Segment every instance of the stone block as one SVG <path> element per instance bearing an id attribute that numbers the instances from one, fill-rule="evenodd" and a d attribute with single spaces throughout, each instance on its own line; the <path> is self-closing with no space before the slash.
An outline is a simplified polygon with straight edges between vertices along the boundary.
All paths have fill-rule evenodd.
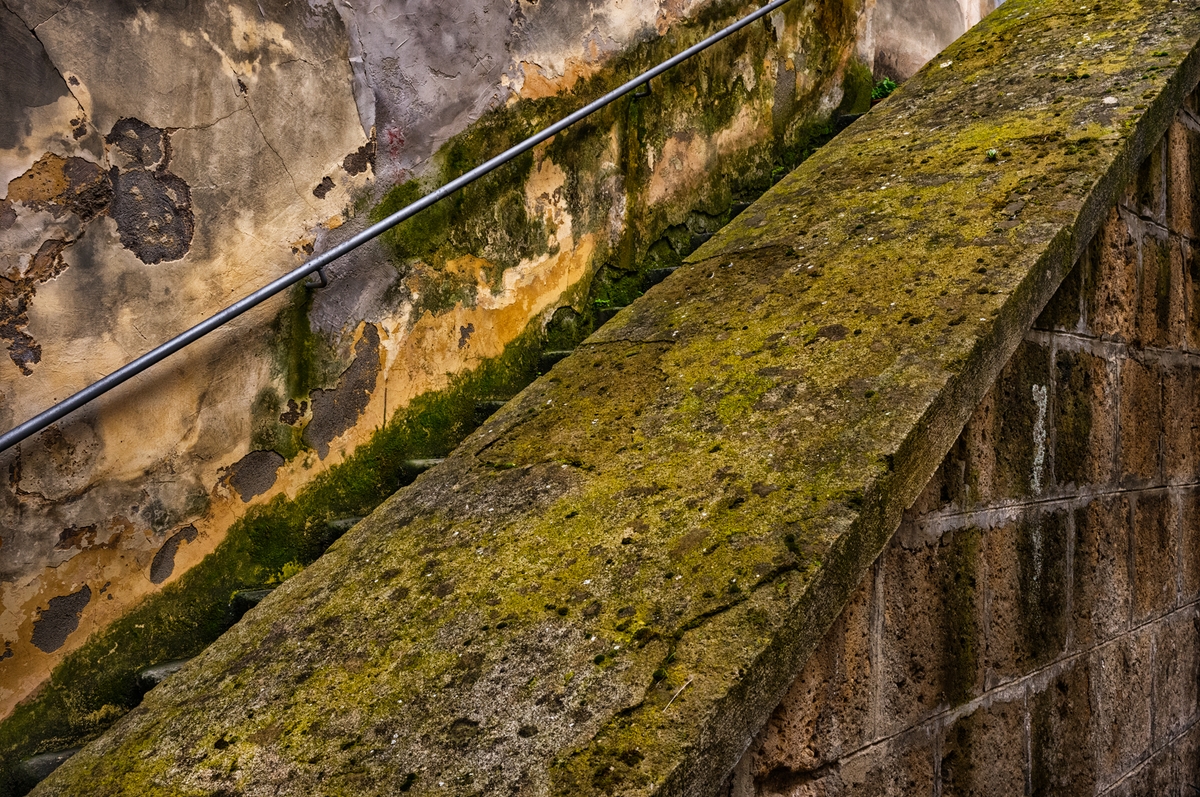
<path id="1" fill-rule="evenodd" d="M 988 505 L 1004 499 L 1038 495 L 1050 481 L 1049 453 L 1049 385 L 1052 375 L 1049 349 L 1026 339 L 1021 344 L 979 406 L 943 462 L 940 475 L 942 493 L 946 502 L 962 507 Z"/>
<path id="2" fill-rule="evenodd" d="M 1096 753 L 1093 741 L 1093 725 L 1091 691 L 1091 677 L 1087 660 L 1076 660 L 1041 688 L 1032 691 L 1029 698 L 1031 794 L 1035 797 L 1059 797 L 1070 794 L 1090 795 L 1095 793 L 1096 773 Z"/>
<path id="3" fill-rule="evenodd" d="M 1182 268 L 1183 264 L 1177 252 L 1178 244 L 1167 238 L 1148 233 L 1142 236 L 1142 264 L 1139 288 L 1136 345 L 1152 347 L 1184 346 L 1186 316 Z"/>
<path id="4" fill-rule="evenodd" d="M 948 509 L 952 506 L 951 498 L 947 482 L 950 471 L 958 466 L 953 457 L 953 449 L 944 459 L 912 505 L 905 513 L 904 522 L 913 521 L 934 513 Z"/>
<path id="5" fill-rule="evenodd" d="M 1169 749 L 1175 761 L 1177 776 L 1181 787 L 1179 793 L 1188 797 L 1193 797 L 1200 789 L 1200 723 L 1196 723 L 1180 736 L 1173 741 Z"/>
<path id="6" fill-rule="evenodd" d="M 1089 656 L 1091 677 L 1097 777 L 1101 785 L 1108 786 L 1130 771 L 1151 748 L 1151 708 L 1153 676 L 1150 633 L 1144 630 L 1120 638 L 1099 648 Z"/>
<path id="7" fill-rule="evenodd" d="M 943 503 L 964 509 L 981 504 L 986 496 L 993 495 L 994 489 L 996 451 L 994 447 L 994 420 L 996 400 L 996 390 L 994 385 L 985 396 L 944 459 L 934 477 L 938 484 L 939 497 Z"/>
<path id="8" fill-rule="evenodd" d="M 827 793 L 840 797 L 909 797 L 913 795 L 933 795 L 935 770 L 934 761 L 934 737 L 932 731 L 922 728 L 901 735 L 884 744 L 878 745 L 860 755 L 842 762 L 836 787 Z"/>
<path id="9" fill-rule="evenodd" d="M 984 542 L 987 575 L 986 592 L 985 672 L 987 688 L 1029 672 L 1055 659 L 1065 650 L 1068 621 L 1067 580 L 1068 516 L 1067 511 L 1041 512 L 1030 510 L 1016 522 L 988 530 Z"/>
<path id="10" fill-rule="evenodd" d="M 1118 210 L 1114 207 L 1089 246 L 1088 262 L 1092 265 L 1093 278 L 1085 281 L 1085 304 L 1088 328 L 1102 337 L 1128 341 L 1133 339 L 1137 288 L 1137 246 Z"/>
<path id="11" fill-rule="evenodd" d="M 1200 370 L 1188 363 L 1178 363 L 1163 368 L 1164 429 L 1163 445 L 1165 478 L 1169 484 L 1194 484 L 1200 476 L 1200 391 Z"/>
<path id="12" fill-rule="evenodd" d="M 1162 425 L 1161 386 L 1157 364 L 1145 363 L 1129 357 L 1120 363 L 1120 403 L 1119 424 L 1120 444 L 1119 459 L 1123 484 L 1142 485 L 1156 483 L 1159 477 L 1159 460 Z"/>
<path id="13" fill-rule="evenodd" d="M 813 771 L 867 744 L 870 740 L 871 673 L 870 650 L 870 608 L 875 574 L 871 571 L 775 710 L 752 753 L 752 773 L 756 779 L 764 779 L 781 770 L 791 774 Z"/>
<path id="14" fill-rule="evenodd" d="M 1026 761 L 1025 740 L 1025 701 L 1023 696 L 1014 702 L 996 702 L 957 720 L 944 731 L 940 769 L 941 787 L 940 794 L 944 797 L 1006 797 L 1024 794 Z"/>
<path id="15" fill-rule="evenodd" d="M 1066 276 L 1034 324 L 1034 328 L 1049 331 L 1055 330 L 1074 331 L 1080 330 L 1083 316 L 1082 297 L 1084 292 L 1083 283 L 1092 271 L 1086 252 Z"/>
<path id="16" fill-rule="evenodd" d="M 1191 303 L 1194 298 L 1194 291 L 1191 270 L 1189 245 L 1183 237 L 1176 235 L 1172 235 L 1169 242 L 1169 271 L 1170 287 L 1168 299 L 1167 330 L 1167 341 L 1170 348 L 1184 350 L 1189 347 L 1191 338 L 1189 328 L 1190 315 L 1192 311 Z"/>
<path id="17" fill-rule="evenodd" d="M 1027 497 L 1040 494 L 1049 481 L 1049 387 L 1052 375 L 1049 349 L 1027 340 L 1022 343 L 997 379 L 992 444 L 995 450 L 995 465 L 990 494 L 980 489 L 982 503 L 991 503 L 999 499 Z"/>
<path id="18" fill-rule="evenodd" d="M 1115 378 L 1106 359 L 1084 352 L 1060 351 L 1056 354 L 1053 422 L 1055 434 L 1054 461 L 1055 478 L 1060 487 L 1109 484 L 1113 478 L 1117 427 Z"/>
<path id="19" fill-rule="evenodd" d="M 1181 555 L 1180 567 L 1181 573 L 1180 584 L 1181 588 L 1180 603 L 1188 603 L 1200 598 L 1200 491 L 1193 489 L 1181 492 L 1181 521 L 1180 525 L 1181 543 L 1180 549 Z"/>
<path id="20" fill-rule="evenodd" d="M 1195 238 L 1200 232 L 1200 136 L 1177 119 L 1169 128 L 1166 137 L 1168 150 L 1167 191 L 1167 226 L 1173 232 Z"/>
<path id="21" fill-rule="evenodd" d="M 1133 507 L 1133 618 L 1135 622 L 1164 614 L 1176 605 L 1178 554 L 1177 528 L 1179 524 L 1179 514 L 1172 505 L 1169 494 L 1164 490 L 1140 493 L 1131 499 Z"/>
<path id="22" fill-rule="evenodd" d="M 1134 180 L 1122 202 L 1135 214 L 1152 219 L 1160 224 L 1164 224 L 1166 207 L 1166 188 L 1164 164 L 1165 158 L 1165 141 L 1161 141 L 1141 163 Z"/>
<path id="23" fill-rule="evenodd" d="M 883 710 L 877 734 L 887 735 L 913 726 L 947 706 L 959 705 L 982 692 L 982 671 L 979 666 L 982 631 L 982 596 L 979 582 L 981 534 L 976 528 L 953 532 L 932 543 L 909 548 L 895 540 L 883 554 L 884 619 L 880 684 Z"/>
<path id="24" fill-rule="evenodd" d="M 1129 574 L 1130 512 L 1128 500 L 1122 496 L 1097 498 L 1075 512 L 1075 544 L 1073 560 L 1073 637 L 1076 648 L 1085 648 L 1116 636 L 1128 629 L 1132 600 Z"/>
<path id="25" fill-rule="evenodd" d="M 1105 797 L 1149 797 L 1161 795 L 1175 795 L 1182 794 L 1179 790 L 1179 763 L 1171 750 L 1162 750 L 1143 763 L 1131 774 L 1105 793 Z"/>
<path id="26" fill-rule="evenodd" d="M 1196 721 L 1198 710 L 1198 692 L 1200 684 L 1200 614 L 1194 606 L 1173 613 L 1157 625 L 1154 631 L 1155 646 L 1153 691 L 1154 697 L 1154 740 L 1156 748 L 1168 742 Z"/>
<path id="27" fill-rule="evenodd" d="M 1178 248 L 1185 288 L 1184 293 L 1187 298 L 1188 316 L 1186 327 L 1187 347 L 1192 352 L 1200 351 L 1200 249 L 1188 239 L 1181 239 Z"/>

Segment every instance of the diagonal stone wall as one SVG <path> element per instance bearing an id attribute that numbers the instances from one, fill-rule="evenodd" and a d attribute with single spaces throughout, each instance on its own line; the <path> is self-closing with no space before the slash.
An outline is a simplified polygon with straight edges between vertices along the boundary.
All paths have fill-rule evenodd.
<path id="1" fill-rule="evenodd" d="M 1200 307 L 1200 253 L 1195 249 L 1200 207 L 1200 119 L 1193 93 L 997 380 L 880 557 L 731 778 L 730 795 L 1033 794 L 1184 795 L 1200 784 Z"/>
<path id="2" fill-rule="evenodd" d="M 843 1 L 805 10 L 799 3 L 700 60 L 657 81 L 654 97 L 618 105 L 388 237 L 331 266 L 328 287 L 279 297 L 0 458 L 0 718 L 49 682 L 38 706 L 24 706 L 38 730 L 0 728 L 0 746 L 69 743 L 96 733 L 131 700 L 123 684 L 142 666 L 193 654 L 213 638 L 230 592 L 266 583 L 287 563 L 306 564 L 325 547 L 324 522 L 364 515 L 405 481 L 394 460 L 443 455 L 473 427 L 471 412 L 421 414 L 422 403 L 469 403 L 465 381 L 484 398 L 507 398 L 531 378 L 539 344 L 557 311 L 582 330 L 606 268 L 632 286 L 660 253 L 675 261 L 711 232 L 826 133 L 831 112 L 868 101 L 870 76 L 858 57 L 866 9 Z M 433 3 L 287 4 L 238 0 L 211 6 L 150 7 L 9 0 L 0 10 L 0 81 L 11 100 L 0 114 L 0 425 L 10 428 L 370 222 L 645 69 L 747 11 L 745 2 L 646 3 L 627 6 L 480 0 L 445 8 Z M 381 450 L 407 450 L 355 474 L 339 466 Z M 60 616 L 69 604 L 70 634 L 46 636 L 36 629 Z M 285 530 L 257 539 L 245 529 L 264 514 Z M 852 70 L 860 79 L 857 95 L 842 85 Z"/>
<path id="3" fill-rule="evenodd" d="M 1000 490 L 1057 489 L 1057 439 L 1039 446 L 1057 395 L 1020 354 L 1016 376 L 1004 369 L 1200 81 L 1200 20 L 1195 3 L 1159 0 L 1081 7 L 1053 0 L 1010 0 L 884 103 L 804 163 L 646 295 L 496 415 L 440 465 L 392 498 L 44 783 L 36 794 L 343 793 L 366 794 L 716 794 L 833 625 L 990 390 L 1015 378 L 1047 415 L 1018 416 L 1034 446 L 1028 468 L 1011 466 L 1021 446 L 992 471 Z M 961 699 L 965 686 L 930 677 L 922 693 L 931 705 Z M 1017 659 L 1042 656 L 1052 643 L 1009 651 Z M 910 717 L 920 712 L 917 698 L 892 703 Z M 900 562 L 920 593 L 921 565 Z M 993 537 L 1020 550 L 1018 532 Z M 965 568 L 973 553 L 952 552 Z M 972 647 L 951 651 L 966 663 Z"/>

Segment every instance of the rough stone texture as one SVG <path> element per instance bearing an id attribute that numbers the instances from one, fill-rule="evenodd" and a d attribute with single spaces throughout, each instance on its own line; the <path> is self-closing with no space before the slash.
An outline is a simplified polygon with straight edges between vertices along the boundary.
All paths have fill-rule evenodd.
<path id="1" fill-rule="evenodd" d="M 1017 795 L 1025 793 L 1026 759 L 1024 724 L 1026 713 L 1023 694 L 1011 702 L 997 702 L 977 710 L 957 720 L 946 729 L 942 745 L 940 768 L 941 794 L 980 797 L 984 795 Z"/>
<path id="2" fill-rule="evenodd" d="M 1154 744 L 1161 747 L 1175 738 L 1196 720 L 1198 706 L 1198 691 L 1200 687 L 1200 653 L 1197 649 L 1196 640 L 1200 632 L 1195 604 L 1187 611 L 1181 611 L 1157 629 L 1154 641 L 1155 660 L 1153 678 L 1154 700 Z"/>
<path id="3" fill-rule="evenodd" d="M 965 529 L 942 539 L 939 543 L 910 550 L 902 546 L 885 553 L 883 564 L 885 589 L 882 678 L 883 732 L 889 734 L 911 726 L 916 718 L 926 715 L 937 706 L 960 703 L 978 694 L 982 687 L 981 670 L 975 665 L 982 652 L 978 641 L 982 634 L 982 605 L 979 580 L 981 566 L 980 536 L 975 529 Z M 918 595 L 940 595 L 935 612 L 918 600 Z"/>
<path id="4" fill-rule="evenodd" d="M 7 0 L 0 13 L 0 277 L 0 428 L 10 428 L 366 225 L 390 189 L 424 192 L 757 6 L 748 0 L 619 2 L 497 0 L 301 3 L 273 0 L 139 6 L 113 0 L 76 5 L 49 0 Z M 795 4 L 656 83 L 653 100 L 623 103 L 549 143 L 496 178 L 503 202 L 475 194 L 474 206 L 447 211 L 455 240 L 418 258 L 394 259 L 387 243 L 369 246 L 329 267 L 330 285 L 311 296 L 299 290 L 251 313 L 47 433 L 0 458 L 17 480 L 0 483 L 0 632 L 15 654 L 0 661 L 0 716 L 5 716 L 86 638 L 163 591 L 143 576 L 165 531 L 193 523 L 200 534 L 163 586 L 175 583 L 224 541 L 233 525 L 280 496 L 293 497 L 378 436 L 397 411 L 501 356 L 531 327 L 541 329 L 559 308 L 584 306 L 598 270 L 634 267 L 652 246 L 729 217 L 736 186 L 770 184 L 774 165 L 795 163 L 846 99 L 845 76 L 886 62 L 890 75 L 903 78 L 991 9 L 990 1 L 900 0 L 864 4 L 839 2 Z M 51 656 L 29 645 L 34 615 L 64 584 L 98 577 L 113 584 L 107 599 L 86 608 L 78 634 Z M 378 334 L 378 372 L 339 388 L 362 336 Z M 284 458 L 272 481 L 230 479 L 253 451 Z M 88 546 L 56 547 L 62 529 L 100 528 Z M 288 422 L 279 417 L 289 402 L 313 408 Z M 75 451 L 59 442 L 89 436 Z M 274 404 L 282 411 L 272 418 L 256 411 Z"/>
<path id="5" fill-rule="evenodd" d="M 1074 519 L 1073 580 L 1074 586 L 1072 605 L 1075 621 L 1072 631 L 1076 644 L 1087 645 L 1105 641 L 1128 630 L 1132 609 L 1132 589 L 1129 564 L 1130 528 L 1128 499 L 1123 496 L 1108 496 L 1099 498 L 1076 510 Z"/>
<path id="6" fill-rule="evenodd" d="M 1076 658 L 1031 691 L 1029 716 L 1031 761 L 1029 781 L 1032 787 L 1031 793 L 1040 797 L 1067 793 L 1088 794 L 1094 791 L 1097 779 L 1095 746 L 1091 743 L 1094 724 L 1092 715 L 1093 691 L 1090 671 L 1085 660 Z"/>
<path id="7" fill-rule="evenodd" d="M 1200 632 L 1196 602 L 1200 594 L 1200 499 L 1197 492 L 1196 429 L 1200 398 L 1194 383 L 1200 359 L 1192 304 L 1194 275 L 1171 253 L 1187 249 L 1181 202 L 1191 201 L 1190 128 L 1191 95 L 1159 146 L 1152 147 L 1126 189 L 907 514 L 872 575 L 862 581 L 845 616 L 876 615 L 868 640 L 850 639 L 869 652 L 860 669 L 876 674 L 852 703 L 809 690 L 796 701 L 797 688 L 827 676 L 821 652 L 813 656 L 735 771 L 732 796 L 835 793 L 804 788 L 902 734 L 941 734 L 940 757 L 913 794 L 1186 795 L 1200 785 L 1195 741 L 1200 723 Z M 819 712 L 825 727 L 838 727 L 839 717 L 873 730 L 856 749 L 844 745 L 818 757 L 797 755 L 822 744 L 815 726 L 796 723 Z M 947 671 L 974 687 L 955 695 L 928 687 Z M 977 540 L 979 560 L 932 555 L 960 545 L 964 537 Z M 838 649 L 849 635 L 839 620 L 817 650 Z M 952 593 L 941 586 L 966 577 L 972 589 Z M 874 723 L 857 720 L 862 703 L 874 707 Z M 1039 432 L 1043 394 L 1051 407 Z M 1048 478 L 1034 478 L 1039 455 Z"/>
<path id="8" fill-rule="evenodd" d="M 1131 485 L 1140 485 L 1150 482 L 1158 475 L 1162 420 L 1160 380 L 1156 364 L 1140 362 L 1136 359 L 1126 359 L 1121 366 L 1120 452 L 1119 457 L 1123 483 Z"/>
<path id="9" fill-rule="evenodd" d="M 1178 545 L 1177 538 L 1178 519 L 1172 514 L 1168 492 L 1145 492 L 1135 499 L 1133 514 L 1133 561 L 1132 578 L 1134 598 L 1133 605 L 1135 624 L 1170 610 L 1176 605 L 1176 592 L 1179 567 L 1177 560 Z"/>
<path id="10" fill-rule="evenodd" d="M 852 753 L 843 752 L 836 773 L 797 773 L 846 784 L 846 792 L 931 793 L 939 776 L 941 728 L 953 713 L 1015 700 L 1023 688 L 1030 713 L 1032 773 L 1071 756 L 1079 783 L 1127 765 L 1150 726 L 1134 724 L 1127 739 L 1111 735 L 1111 719 L 1150 707 L 1149 674 L 1140 705 L 1109 695 L 1118 663 L 1128 672 L 1151 640 L 1150 627 L 1083 651 L 1062 636 L 1069 612 L 1053 615 L 1056 591 L 1074 569 L 1045 558 L 1070 558 L 1073 511 L 1087 499 L 1048 490 L 1053 484 L 1052 384 L 1057 333 L 1029 330 L 1200 77 L 1200 17 L 1191 5 L 1166 2 L 1091 9 L 1038 0 L 1011 0 L 868 116 L 820 150 L 696 253 L 678 270 L 507 405 L 438 468 L 424 473 L 38 788 L 37 794 L 276 791 L 390 793 L 714 794 L 765 724 L 983 399 L 1002 428 L 1029 435 L 996 457 L 996 506 L 945 507 L 911 519 L 888 555 L 910 558 L 906 567 L 881 569 L 883 585 L 871 593 L 871 674 L 907 659 L 944 672 L 945 658 L 974 659 L 993 607 L 973 599 L 990 581 L 978 561 L 995 529 L 1010 529 L 1021 601 L 1054 620 L 1047 643 L 1029 635 L 1016 652 L 1037 667 L 990 689 L 980 672 L 931 678 L 918 724 Z M 930 600 L 930 648 L 944 658 L 887 650 L 888 572 L 912 573 L 914 600 Z M 876 732 L 895 673 L 872 678 Z M 1092 355 L 1128 344 L 1080 334 Z M 1021 68 L 1022 97 L 996 101 Z M 1158 375 L 1157 350 L 1139 351 L 1144 368 Z M 1144 72 L 1147 59 L 1161 57 L 1166 75 Z M 1064 48 L 1077 48 L 1075 64 L 1061 64 Z M 1000 716 L 982 737 L 1012 724 Z"/>

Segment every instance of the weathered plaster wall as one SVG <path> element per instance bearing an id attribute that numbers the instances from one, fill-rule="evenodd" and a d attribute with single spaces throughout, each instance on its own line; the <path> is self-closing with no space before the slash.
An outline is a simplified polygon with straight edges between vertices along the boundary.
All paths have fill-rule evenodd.
<path id="1" fill-rule="evenodd" d="M 672 53 L 749 5 L 669 2 L 595 6 L 581 3 L 345 4 L 236 3 L 136 8 L 123 4 L 12 0 L 2 7 L 5 116 L 0 134 L 0 287 L 7 358 L 0 358 L 0 425 L 11 426 L 183 329 L 354 229 L 398 196 L 412 196 L 568 110 L 620 77 Z M 0 715 L 7 714 L 86 638 L 178 578 L 216 548 L 247 508 L 296 494 L 369 438 L 417 395 L 448 388 L 454 375 L 500 355 L 531 324 L 545 324 L 561 304 L 583 309 L 593 275 L 607 263 L 634 270 L 668 231 L 676 242 L 707 234 L 729 217 L 733 188 L 760 189 L 809 140 L 806 123 L 821 123 L 843 100 L 844 74 L 856 53 L 869 64 L 876 51 L 862 44 L 874 7 L 847 3 L 795 7 L 662 86 L 640 110 L 623 106 L 584 131 L 547 146 L 434 222 L 452 231 L 445 246 L 408 252 L 403 234 L 332 269 L 334 285 L 310 298 L 301 291 L 271 303 L 1 458 L 8 477 L 0 490 Z M 938 46 L 923 27 L 890 45 L 913 54 Z M 112 717 L 103 700 L 80 715 Z M 244 579 L 271 575 L 256 561 Z M 371 206 L 395 182 L 400 193 Z"/>
<path id="2" fill-rule="evenodd" d="M 9 427 L 199 320 L 292 260 L 289 239 L 336 213 L 366 176 L 345 180 L 322 207 L 306 185 L 367 142 L 346 87 L 351 79 L 340 21 L 328 8 L 265 16 L 259 5 L 191 5 L 170 10 L 95 3 L 50 8 L 34 3 L 9 3 L 5 9 L 4 84 L 18 82 L 22 63 L 42 63 L 42 80 L 57 93 L 52 103 L 9 106 L 0 169 L 7 191 L 0 205 L 3 331 L 9 354 L 0 363 L 0 416 Z M 0 531 L 0 632 L 11 654 L 0 669 L 0 704 L 6 714 L 88 630 L 111 621 L 174 570 L 183 570 L 203 556 L 192 521 L 208 536 L 222 525 L 220 473 L 247 443 L 246 392 L 271 376 L 262 324 L 277 310 L 267 308 L 6 456 Z M 35 637 L 35 621 L 57 622 L 60 613 L 74 633 Z M 49 599 L 67 594 L 91 596 L 59 612 Z M 154 559 L 171 538 L 176 540 L 173 557 Z"/>
<path id="3" fill-rule="evenodd" d="M 39 787 L 39 794 L 173 794 L 235 792 L 392 794 L 700 794 L 719 789 L 838 617 L 989 391 L 1007 378 L 1004 369 L 1200 80 L 1200 20 L 1195 3 L 1154 0 L 1079 8 L 1062 0 L 1010 0 L 887 100 L 806 161 L 688 258 L 684 266 L 617 316 L 471 435 L 447 460 L 392 497 Z M 1061 439 L 1057 442 L 1042 486 L 1061 476 Z M 392 245 L 413 248 L 420 240 L 399 232 Z"/>
<path id="4" fill-rule="evenodd" d="M 833 795 L 1186 795 L 1200 783 L 1200 256 L 1200 122 L 1194 94 L 1096 237 L 974 415 L 892 540 L 730 779 L 733 797 Z"/>

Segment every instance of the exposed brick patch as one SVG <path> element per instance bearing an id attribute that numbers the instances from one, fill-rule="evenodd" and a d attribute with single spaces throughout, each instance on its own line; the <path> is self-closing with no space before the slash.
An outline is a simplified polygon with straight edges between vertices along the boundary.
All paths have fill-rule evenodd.
<path id="1" fill-rule="evenodd" d="M 380 367 L 380 341 L 377 328 L 369 322 L 354 349 L 354 360 L 340 377 L 336 388 L 328 390 L 314 390 L 311 395 L 312 418 L 303 433 L 303 440 L 315 449 L 322 460 L 327 456 L 330 442 L 355 424 L 359 416 L 367 407 Z"/>
<path id="2" fill-rule="evenodd" d="M 229 483 L 238 493 L 243 502 L 248 502 L 259 495 L 266 493 L 276 482 L 278 469 L 284 464 L 283 456 L 274 451 L 255 451 L 248 454 L 230 468 Z"/>

